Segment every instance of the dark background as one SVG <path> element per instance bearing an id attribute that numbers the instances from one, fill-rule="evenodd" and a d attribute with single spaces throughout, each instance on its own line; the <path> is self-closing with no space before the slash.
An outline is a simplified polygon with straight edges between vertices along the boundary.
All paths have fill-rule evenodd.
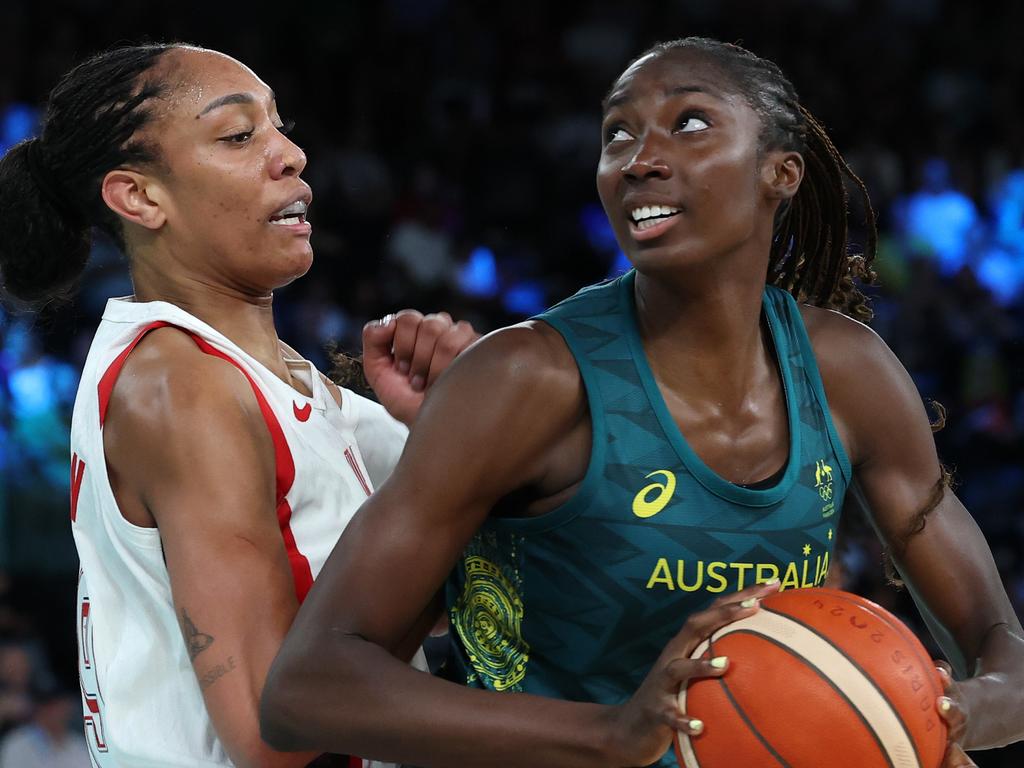
<path id="1" fill-rule="evenodd" d="M 657 40 L 700 33 L 743 44 L 780 65 L 870 190 L 882 233 L 874 326 L 896 351 L 923 393 L 947 406 L 950 424 L 937 435 L 942 459 L 956 471 L 960 493 L 987 536 L 1018 612 L 1024 611 L 1024 344 L 1024 112 L 1022 108 L 1024 4 L 1006 1 L 972 4 L 934 0 L 838 0 L 587 2 L 428 0 L 286 4 L 31 2 L 0 2 L 0 150 L 32 132 L 46 94 L 62 73 L 84 56 L 118 42 L 178 39 L 222 50 L 250 65 L 276 91 L 282 116 L 298 121 L 293 136 L 308 153 L 316 261 L 309 275 L 277 294 L 280 335 L 323 368 L 328 343 L 356 352 L 362 322 L 403 306 L 449 311 L 486 330 L 516 320 L 624 267 L 597 201 L 593 180 L 599 149 L 599 102 L 613 79 L 633 56 Z M 31 678 L 51 678 L 74 689 L 74 589 L 78 568 L 68 524 L 68 421 L 81 363 L 106 297 L 131 293 L 123 258 L 100 243 L 75 303 L 37 316 L 0 315 L 0 648 L 15 648 L 31 659 Z M 845 536 L 842 573 L 846 586 L 890 607 L 920 627 L 907 596 L 884 584 L 879 546 L 859 530 Z M 975 755 L 985 768 L 1024 765 L 1024 747 Z M 0 656 L 0 703 L 19 677 Z"/>

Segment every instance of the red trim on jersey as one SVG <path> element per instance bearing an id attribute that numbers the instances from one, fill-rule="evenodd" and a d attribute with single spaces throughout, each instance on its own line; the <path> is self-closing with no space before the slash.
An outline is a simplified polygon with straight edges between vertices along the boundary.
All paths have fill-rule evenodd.
<path id="1" fill-rule="evenodd" d="M 232 364 L 245 376 L 256 398 L 259 408 L 272 439 L 275 455 L 276 491 L 276 512 L 292 572 L 296 594 L 301 604 L 312 585 L 313 578 L 308 560 L 297 547 L 290 525 L 292 511 L 285 497 L 295 480 L 295 467 L 293 458 L 283 431 L 273 411 L 256 382 L 237 361 L 188 329 L 163 321 L 158 321 L 144 327 L 130 344 L 121 352 L 101 378 L 99 385 L 100 422 L 102 426 L 116 380 L 129 354 L 149 331 L 162 327 L 174 327 L 188 335 L 202 352 Z"/>
<path id="2" fill-rule="evenodd" d="M 157 321 L 144 327 L 135 338 L 114 360 L 101 378 L 98 385 L 100 426 L 103 426 L 114 386 L 126 360 L 135 347 L 150 330 L 172 325 L 164 321 Z"/>
<path id="3" fill-rule="evenodd" d="M 73 453 L 71 467 L 71 484 L 70 489 L 71 511 L 71 521 L 75 522 L 77 518 L 77 510 L 80 490 L 84 477 L 84 472 L 86 467 L 85 462 L 78 457 L 77 453 Z"/>
<path id="4" fill-rule="evenodd" d="M 359 464 L 350 447 L 347 447 L 344 452 L 345 457 L 361 486 L 368 498 L 372 492 Z"/>

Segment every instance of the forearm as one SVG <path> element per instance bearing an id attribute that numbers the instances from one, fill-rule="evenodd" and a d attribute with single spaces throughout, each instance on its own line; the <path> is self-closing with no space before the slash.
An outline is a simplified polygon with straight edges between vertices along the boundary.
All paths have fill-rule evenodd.
<path id="1" fill-rule="evenodd" d="M 967 732 L 963 746 L 968 750 L 1000 747 L 1024 739 L 1024 640 L 1019 625 L 999 624 L 988 633 L 984 641 L 975 675 L 959 684 L 960 691 L 966 703 L 969 716 Z"/>
<path id="2" fill-rule="evenodd" d="M 277 748 L 349 752 L 376 759 L 433 767 L 568 768 L 620 767 L 612 754 L 611 707 L 569 702 L 524 694 L 497 693 L 466 688 L 412 669 L 375 644 L 347 635 L 326 652 L 308 646 L 274 662 L 264 694 L 260 719 L 264 737 Z"/>

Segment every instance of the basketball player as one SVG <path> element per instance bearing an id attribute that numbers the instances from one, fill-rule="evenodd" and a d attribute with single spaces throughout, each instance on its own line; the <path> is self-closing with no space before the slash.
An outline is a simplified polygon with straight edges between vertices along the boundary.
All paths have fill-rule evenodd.
<path id="1" fill-rule="evenodd" d="M 135 295 L 109 301 L 85 364 L 72 423 L 72 526 L 81 561 L 78 620 L 81 682 L 88 742 L 97 766 L 306 766 L 317 754 L 277 754 L 259 739 L 257 706 L 265 675 L 289 624 L 335 541 L 359 505 L 390 472 L 405 442 L 407 428 L 392 416 L 411 422 L 432 379 L 475 335 L 467 324 L 407 311 L 366 328 L 366 374 L 389 410 L 334 385 L 277 338 L 272 315 L 272 293 L 310 269 L 309 187 L 300 178 L 307 158 L 286 134 L 272 91 L 246 67 L 221 53 L 178 45 L 146 45 L 102 53 L 71 70 L 52 92 L 40 138 L 14 147 L 0 163 L 0 270 L 7 295 L 30 301 L 47 300 L 76 280 L 88 257 L 91 226 L 98 226 L 125 248 Z M 409 660 L 418 646 L 413 640 L 401 653 Z"/>
<path id="2" fill-rule="evenodd" d="M 873 231 L 865 259 L 848 256 L 844 175 L 867 195 L 777 67 L 740 48 L 702 38 L 657 45 L 626 68 L 606 98 L 597 185 L 606 213 L 635 270 L 612 282 L 588 288 L 536 319 L 489 335 L 454 364 L 430 395 L 397 469 L 349 525 L 300 612 L 269 675 L 262 706 L 264 734 L 279 747 L 348 750 L 426 766 L 614 766 L 675 765 L 668 748 L 675 728 L 696 734 L 717 724 L 692 722 L 677 708 L 676 691 L 694 677 L 721 674 L 728 661 L 689 661 L 688 653 L 715 628 L 751 612 L 772 589 L 822 584 L 827 574 L 843 499 L 856 483 L 872 510 L 874 523 L 962 676 L 936 704 L 951 727 L 946 766 L 972 765 L 962 750 L 998 746 L 1024 737 L 1024 639 L 983 536 L 943 479 L 925 409 L 907 373 L 881 340 L 860 322 L 870 313 L 852 278 L 869 278 Z M 455 684 L 417 674 L 393 658 L 438 588 L 445 584 L 456 649 Z"/>

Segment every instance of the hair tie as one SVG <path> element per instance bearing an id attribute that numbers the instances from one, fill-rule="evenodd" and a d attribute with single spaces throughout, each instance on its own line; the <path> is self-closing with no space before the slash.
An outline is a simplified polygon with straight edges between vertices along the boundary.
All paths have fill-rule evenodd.
<path id="1" fill-rule="evenodd" d="M 35 138 L 28 141 L 25 156 L 29 172 L 43 196 L 51 205 L 69 224 L 83 226 L 88 224 L 85 218 L 69 198 L 60 189 L 52 173 L 39 156 L 39 139 Z"/>

